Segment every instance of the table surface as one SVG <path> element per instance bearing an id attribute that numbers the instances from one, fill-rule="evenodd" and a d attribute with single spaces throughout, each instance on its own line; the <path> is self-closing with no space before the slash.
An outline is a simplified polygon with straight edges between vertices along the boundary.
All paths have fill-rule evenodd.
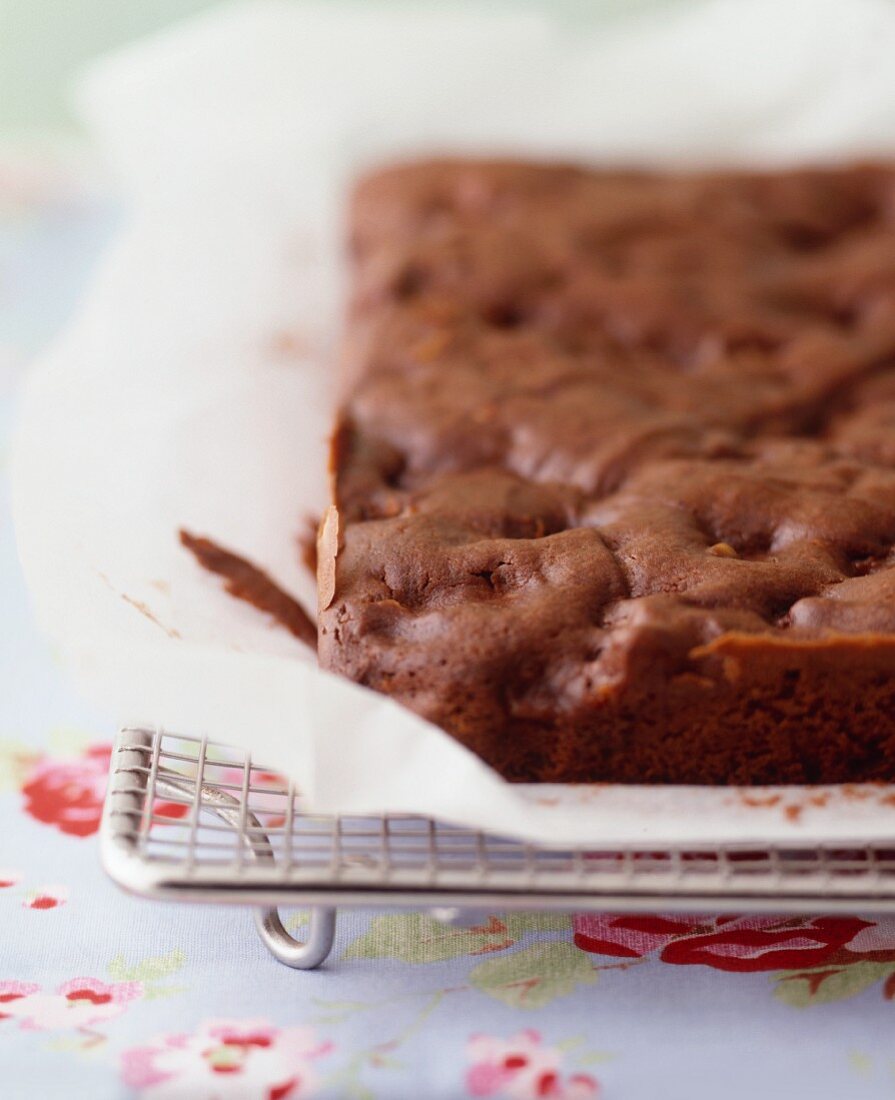
<path id="1" fill-rule="evenodd" d="M 344 913 L 332 959 L 317 973 L 290 972 L 265 953 L 246 909 L 152 903 L 119 894 L 99 867 L 96 840 L 112 730 L 109 719 L 80 701 L 32 623 L 9 516 L 8 469 L 16 385 L 27 362 L 64 323 L 114 222 L 107 205 L 63 185 L 52 170 L 0 164 L 0 907 L 0 1095 L 5 1097 L 292 1098 L 592 1097 L 677 1100 L 801 1097 L 860 1100 L 895 1095 L 895 924 L 869 915 L 804 917 L 494 916 L 475 929 L 446 928 L 417 913 Z"/>

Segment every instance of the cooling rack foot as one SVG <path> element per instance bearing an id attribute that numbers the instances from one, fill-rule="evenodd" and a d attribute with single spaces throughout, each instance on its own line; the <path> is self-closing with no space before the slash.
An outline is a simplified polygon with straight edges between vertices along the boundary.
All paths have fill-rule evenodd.
<path id="1" fill-rule="evenodd" d="M 276 908 L 255 910 L 255 923 L 262 941 L 277 960 L 292 968 L 307 970 L 316 968 L 327 959 L 333 946 L 336 921 L 336 909 L 328 907 L 315 907 L 310 909 L 307 938 L 303 943 L 296 940 L 283 925 Z"/>

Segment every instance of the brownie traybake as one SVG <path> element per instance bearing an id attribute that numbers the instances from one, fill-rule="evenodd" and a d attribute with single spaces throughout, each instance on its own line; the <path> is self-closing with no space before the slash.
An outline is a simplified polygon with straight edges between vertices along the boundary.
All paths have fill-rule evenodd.
<path id="1" fill-rule="evenodd" d="M 524 163 L 458 160 L 406 164 L 368 176 L 355 191 L 351 219 L 353 286 L 343 361 L 346 395 L 333 443 L 334 500 L 319 538 L 320 663 L 401 702 L 446 730 L 511 780 L 676 783 L 803 783 L 895 779 L 895 168 L 873 165 L 765 173 L 659 174 Z"/>

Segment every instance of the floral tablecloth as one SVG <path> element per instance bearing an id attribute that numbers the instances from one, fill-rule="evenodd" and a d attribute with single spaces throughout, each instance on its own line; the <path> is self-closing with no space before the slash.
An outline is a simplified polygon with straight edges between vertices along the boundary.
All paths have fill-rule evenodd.
<path id="1" fill-rule="evenodd" d="M 24 363 L 63 320 L 112 221 L 106 209 L 35 174 L 0 167 L 0 860 L 0 1097 L 26 1097 L 246 1098 L 353 1097 L 357 1098 L 540 1097 L 695 1100 L 781 1097 L 860 1100 L 895 1094 L 895 922 L 864 914 L 803 917 L 494 915 L 473 929 L 447 928 L 414 913 L 344 913 L 332 959 L 317 973 L 290 972 L 265 953 L 246 910 L 154 904 L 124 896 L 107 881 L 98 864 L 96 839 L 113 728 L 75 696 L 31 623 L 8 514 L 7 470 L 16 381 Z"/>

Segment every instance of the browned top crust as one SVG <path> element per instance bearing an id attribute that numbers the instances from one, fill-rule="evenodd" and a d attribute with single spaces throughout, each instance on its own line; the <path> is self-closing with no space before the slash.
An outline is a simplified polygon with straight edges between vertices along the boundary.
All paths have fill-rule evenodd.
<path id="1" fill-rule="evenodd" d="M 886 165 L 750 174 L 667 175 L 521 163 L 441 161 L 395 167 L 364 180 L 354 197 L 351 244 L 356 271 L 345 358 L 348 389 L 334 462 L 341 538 L 332 603 L 321 612 L 321 662 L 397 697 L 496 760 L 484 745 L 507 729 L 538 728 L 545 738 L 590 718 L 634 683 L 656 695 L 672 677 L 694 674 L 703 648 L 743 634 L 767 640 L 765 647 L 895 640 L 895 171 Z M 698 675 L 710 680 L 723 672 L 700 666 Z"/>

